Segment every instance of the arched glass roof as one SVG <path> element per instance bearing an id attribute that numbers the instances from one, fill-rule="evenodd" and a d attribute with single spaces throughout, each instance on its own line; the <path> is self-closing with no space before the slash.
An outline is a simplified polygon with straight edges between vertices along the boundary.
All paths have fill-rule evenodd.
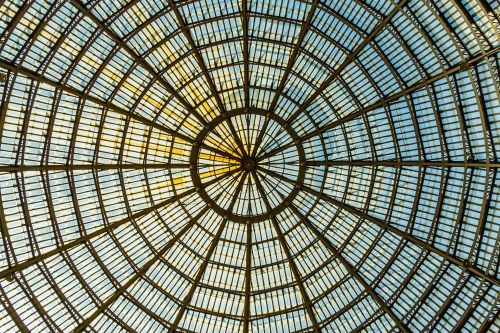
<path id="1" fill-rule="evenodd" d="M 499 332 L 500 144 L 500 4 L 494 0 L 372 0 L 314 1 L 208 0 L 192 1 L 100 0 L 33 1 L 3 0 L 0 9 L 0 332 L 409 332 Z"/>

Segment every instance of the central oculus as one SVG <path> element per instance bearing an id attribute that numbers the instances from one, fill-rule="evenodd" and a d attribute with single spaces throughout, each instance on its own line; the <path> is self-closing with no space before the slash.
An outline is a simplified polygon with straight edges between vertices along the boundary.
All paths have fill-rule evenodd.
<path id="1" fill-rule="evenodd" d="M 245 223 L 262 221 L 280 213 L 291 204 L 297 195 L 305 177 L 305 155 L 300 138 L 291 126 L 287 126 L 286 121 L 277 115 L 260 109 L 240 110 L 230 111 L 218 116 L 206 124 L 193 141 L 189 159 L 191 178 L 197 194 L 205 201 L 208 206 L 224 219 Z"/>
<path id="2" fill-rule="evenodd" d="M 257 162 L 252 158 L 245 158 L 244 160 L 243 158 L 241 165 L 243 170 L 248 171 L 255 171 L 255 170 L 257 166 Z"/>

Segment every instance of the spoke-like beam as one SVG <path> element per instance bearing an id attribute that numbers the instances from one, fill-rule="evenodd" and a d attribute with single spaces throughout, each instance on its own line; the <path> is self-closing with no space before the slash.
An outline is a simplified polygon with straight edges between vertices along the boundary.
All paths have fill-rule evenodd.
<path id="1" fill-rule="evenodd" d="M 158 262 L 163 255 L 190 229 L 194 226 L 197 221 L 208 211 L 209 207 L 206 206 L 193 218 L 172 238 L 140 269 L 133 274 L 129 279 L 108 298 L 91 314 L 82 321 L 73 331 L 75 333 L 83 332 L 96 318 L 113 304 L 120 296 L 146 273 L 154 264 Z"/>
<path id="2" fill-rule="evenodd" d="M 184 21 L 184 16 L 180 13 L 179 9 L 173 0 L 169 0 L 170 6 L 177 20 L 177 23 L 185 36 L 202 71 L 205 77 L 211 91 L 222 114 L 224 115 L 226 111 L 224 104 L 221 99 L 214 81 L 210 75 L 206 66 L 203 58 L 191 34 Z M 241 152 L 241 156 L 246 156 L 244 146 L 235 129 L 231 121 L 227 119 L 227 124 L 236 143 Z"/>
<path id="3" fill-rule="evenodd" d="M 159 130 L 187 142 L 192 142 L 194 140 L 169 128 L 153 122 L 146 118 L 126 110 L 110 102 L 106 102 L 96 97 L 90 95 L 74 88 L 60 83 L 56 81 L 47 78 L 27 68 L 9 62 L 3 59 L 0 59 L 0 67 L 4 68 L 13 72 L 18 73 L 40 83 L 46 84 L 52 87 L 93 103 L 117 113 L 125 116 L 129 116 L 132 119 Z"/>
<path id="4" fill-rule="evenodd" d="M 244 308 L 244 312 L 243 333 L 248 333 L 250 325 L 250 312 L 251 278 L 251 268 L 252 252 L 251 254 L 252 248 L 252 221 L 247 221 L 247 230 L 246 245 L 245 260 L 246 264 L 245 265 L 245 293 Z"/>
<path id="5" fill-rule="evenodd" d="M 360 160 L 332 160 L 328 161 L 308 161 L 304 162 L 307 167 L 324 166 L 339 166 L 384 167 L 411 167 L 415 166 L 441 168 L 457 167 L 472 168 L 500 168 L 500 163 L 495 163 L 484 161 L 445 161 L 447 160 L 439 161 L 407 161 L 403 160 L 395 161 L 380 160 L 382 161 Z M 291 164 L 297 164 L 300 162 L 292 162 Z"/>
<path id="6" fill-rule="evenodd" d="M 319 3 L 319 0 L 314 0 L 308 13 L 306 19 L 301 26 L 301 29 L 298 37 L 288 61 L 287 65 L 281 78 L 279 85 L 271 102 L 268 111 L 270 113 L 274 113 L 279 99 L 282 94 L 287 81 L 292 69 L 296 62 L 301 46 L 306 35 L 312 20 L 314 16 L 315 11 Z M 251 153 L 252 157 L 255 157 L 261 144 L 268 125 L 271 117 L 266 117 L 263 125 L 255 142 L 254 150 Z"/>
<path id="7" fill-rule="evenodd" d="M 81 244 L 83 244 L 103 234 L 111 231 L 131 221 L 139 218 L 183 198 L 193 194 L 198 190 L 193 188 L 150 207 L 137 212 L 121 220 L 111 223 L 100 229 L 96 230 L 81 237 L 63 244 L 58 247 L 10 267 L 0 271 L 0 279 L 8 277 L 17 272 L 39 263 L 40 262 L 60 253 L 67 251 Z M 235 169 L 215 178 L 205 184 L 208 186 L 215 183 L 239 170 L 240 169 Z"/>
<path id="8" fill-rule="evenodd" d="M 126 110 L 110 102 L 106 102 L 98 98 L 69 86 L 47 78 L 33 71 L 19 65 L 14 64 L 0 58 L 0 67 L 10 70 L 11 72 L 18 73 L 40 83 L 46 84 L 52 87 L 93 103 L 119 114 L 123 115 L 143 124 L 154 128 L 176 138 L 189 143 L 193 143 L 194 139 L 177 131 L 164 126 L 139 115 Z M 202 144 L 202 147 L 215 153 L 233 159 L 238 159 L 229 153 L 207 145 Z"/>
<path id="9" fill-rule="evenodd" d="M 31 7 L 35 0 L 28 0 L 22 2 L 17 11 L 10 21 L 8 22 L 7 26 L 3 28 L 3 30 L 0 34 L 0 54 L 4 49 L 7 44 L 6 43 L 10 37 L 20 20 L 24 18 L 26 13 Z M 1 1 L 0 4 L 3 5 L 5 1 Z"/>
<path id="10" fill-rule="evenodd" d="M 226 226 L 228 221 L 228 217 L 223 217 L 223 221 L 221 222 L 216 234 L 208 250 L 204 260 L 200 267 L 191 287 L 189 291 L 185 297 L 182 302 L 181 307 L 178 311 L 173 323 L 168 332 L 176 332 L 178 326 L 186 310 L 190 303 L 198 285 L 202 278 L 205 273 L 211 258 L 217 246 L 223 232 Z M 234 191 L 234 195 L 228 207 L 228 211 L 232 211 L 248 174 L 246 171 L 242 176 L 237 186 Z"/>
<path id="11" fill-rule="evenodd" d="M 489 51 L 470 58 L 468 61 L 466 61 L 458 64 L 441 73 L 428 77 L 426 80 L 418 82 L 411 86 L 397 93 L 382 99 L 369 106 L 363 108 L 355 112 L 349 114 L 342 118 L 325 125 L 300 137 L 299 141 L 302 142 L 339 126 L 347 122 L 360 117 L 369 112 L 386 106 L 390 103 L 426 87 L 439 80 L 461 72 L 469 70 L 473 66 L 477 65 L 481 61 L 486 58 L 500 52 L 500 46 L 499 46 Z M 285 150 L 294 145 L 294 143 L 290 143 L 278 148 L 277 148 L 263 155 L 258 158 L 259 161 Z"/>
<path id="12" fill-rule="evenodd" d="M 365 290 L 378 304 L 383 311 L 394 321 L 396 325 L 401 331 L 407 333 L 411 331 L 408 328 L 395 314 L 390 307 L 370 285 L 359 273 L 355 266 L 354 266 L 346 259 L 343 256 L 330 240 L 325 237 L 299 210 L 299 209 L 291 203 L 290 208 L 297 216 L 300 220 L 329 250 L 342 264 L 353 277 L 362 285 Z"/>
<path id="13" fill-rule="evenodd" d="M 201 115 L 179 94 L 177 90 L 173 87 L 160 75 L 152 67 L 144 58 L 140 56 L 122 39 L 109 27 L 102 22 L 90 11 L 86 7 L 80 0 L 69 0 L 75 7 L 98 26 L 98 28 L 108 35 L 115 43 L 132 57 L 136 63 L 140 65 L 148 71 L 154 78 L 158 82 L 186 108 L 190 112 L 204 125 L 207 125 L 207 120 Z"/>
<path id="14" fill-rule="evenodd" d="M 251 289 L 252 284 L 251 280 L 252 268 L 252 244 L 253 222 L 250 218 L 247 222 L 247 229 L 245 261 L 245 289 L 244 310 L 243 329 L 243 333 L 247 333 L 250 331 L 251 315 L 250 306 L 250 302 L 252 294 Z M 252 197 L 254 185 L 253 187 L 252 182 L 252 176 L 251 172 L 248 176 L 248 188 L 251 189 L 247 191 L 248 213 L 251 217 L 252 213 Z"/>
<path id="15" fill-rule="evenodd" d="M 289 265 L 295 280 L 303 301 L 305 309 L 309 316 L 311 321 L 314 332 L 320 332 L 319 325 L 313 310 L 312 303 L 308 294 L 305 288 L 301 277 L 292 255 L 280 227 L 278 222 L 274 214 L 270 219 L 277 234 L 278 239 L 281 246 L 288 260 Z M 272 208 L 269 202 L 266 194 L 259 178 L 256 171 L 253 171 L 253 175 L 256 183 L 257 188 L 260 193 L 266 207 L 268 211 L 272 211 Z"/>
<path id="16" fill-rule="evenodd" d="M 269 112 L 274 112 L 278 102 L 279 98 L 283 92 L 284 89 L 291 71 L 295 64 L 301 48 L 304 39 L 308 31 L 313 18 L 317 7 L 319 3 L 319 0 L 314 0 L 312 4 L 305 20 L 302 24 L 297 40 L 294 46 L 283 75 L 280 80 L 279 85 L 271 102 L 269 108 Z"/>
<path id="17" fill-rule="evenodd" d="M 188 293 L 182 302 L 181 307 L 178 311 L 173 323 L 168 332 L 176 332 L 178 326 L 196 290 L 201 279 L 206 271 L 212 255 L 216 248 L 223 231 L 225 228 L 228 220 L 224 219 L 220 225 L 210 247 L 207 252 L 206 257 L 200 267 L 196 276 Z"/>
<path id="18" fill-rule="evenodd" d="M 147 169 L 182 169 L 189 168 L 191 164 L 183 163 L 164 163 L 156 164 L 144 163 L 146 164 L 134 163 L 128 164 L 122 163 L 124 164 L 79 164 L 57 165 L 0 165 L 0 172 L 19 172 L 42 171 L 51 171 L 84 170 L 124 170 Z"/>
<path id="19" fill-rule="evenodd" d="M 378 23 L 372 31 L 345 59 L 330 75 L 320 86 L 320 87 L 310 95 L 299 109 L 287 120 L 290 124 L 324 91 L 333 81 L 337 79 L 343 70 L 348 67 L 365 48 L 368 45 L 375 39 L 377 35 L 381 32 L 409 0 L 401 0 L 387 16 Z"/>
<path id="20" fill-rule="evenodd" d="M 248 0 L 242 0 L 241 5 L 241 15 L 243 35 L 243 77 L 244 99 L 244 109 L 248 112 L 250 108 L 250 79 L 249 40 L 249 25 L 248 4 Z M 251 141 L 248 139 L 246 152 L 250 157 L 252 153 Z M 251 138 L 250 126 L 249 125 L 246 131 L 247 135 L 247 138 Z M 250 119 L 247 115 L 246 119 L 248 125 Z M 248 326 L 244 326 L 244 333 L 246 328 L 248 331 Z M 234 62 L 232 65 L 235 66 Z"/>
<path id="21" fill-rule="evenodd" d="M 12 301 L 16 302 L 15 301 L 8 298 L 3 286 L 1 284 L 0 287 L 0 302 L 7 313 L 7 314 L 11 316 L 12 319 L 16 325 L 18 330 L 18 332 L 25 333 L 30 333 L 34 331 L 29 329 L 28 328 L 23 319 L 21 319 L 20 315 L 19 315 L 17 306 L 14 308 Z"/>
<path id="22" fill-rule="evenodd" d="M 140 0 L 130 0 L 127 2 L 122 6 L 121 6 L 105 19 L 103 23 L 106 25 L 108 25 L 114 22 L 117 18 L 121 16 L 127 11 L 137 4 Z M 163 11 L 159 11 L 162 13 L 163 15 Z"/>
<path id="23" fill-rule="evenodd" d="M 251 104 L 250 101 L 250 61 L 249 38 L 249 23 L 250 17 L 248 13 L 248 5 L 249 5 L 247 0 L 242 0 L 241 5 L 242 24 L 243 34 L 243 77 L 244 99 L 244 107 L 248 113 Z M 250 127 L 249 125 L 246 131 L 247 142 L 246 145 L 247 146 L 246 153 L 250 157 L 252 153 L 251 142 L 248 138 L 252 138 Z M 250 122 L 250 118 L 247 114 L 246 118 L 247 126 Z"/>
<path id="24" fill-rule="evenodd" d="M 185 98 L 179 94 L 178 89 L 169 84 L 166 79 L 151 66 L 145 59 L 144 55 L 139 55 L 128 45 L 124 39 L 115 34 L 113 30 L 101 21 L 79 0 L 69 0 L 75 7 L 83 13 L 83 15 L 90 19 L 98 26 L 100 30 L 106 33 L 119 47 L 127 52 L 137 64 L 141 66 L 160 84 L 164 87 L 166 91 L 176 98 L 184 108 L 198 120 L 201 124 L 205 126 L 208 124 L 208 120 L 203 117 L 191 104 L 189 104 Z"/>
<path id="25" fill-rule="evenodd" d="M 242 22 L 243 34 L 243 50 L 244 76 L 243 81 L 245 97 L 245 108 L 248 110 L 250 106 L 250 80 L 249 57 L 249 25 L 248 4 L 248 0 L 242 0 L 241 7 Z"/>
<path id="26" fill-rule="evenodd" d="M 500 279 L 494 276 L 488 274 L 478 267 L 475 266 L 470 262 L 459 257 L 439 249 L 421 239 L 414 236 L 391 225 L 387 222 L 367 214 L 355 207 L 347 204 L 331 197 L 323 193 L 303 185 L 297 184 L 293 181 L 273 171 L 258 166 L 258 169 L 274 177 L 300 187 L 304 191 L 355 215 L 362 219 L 365 219 L 376 225 L 380 228 L 388 231 L 426 250 L 443 258 L 469 272 L 469 273 L 484 279 L 490 283 L 500 285 Z"/>

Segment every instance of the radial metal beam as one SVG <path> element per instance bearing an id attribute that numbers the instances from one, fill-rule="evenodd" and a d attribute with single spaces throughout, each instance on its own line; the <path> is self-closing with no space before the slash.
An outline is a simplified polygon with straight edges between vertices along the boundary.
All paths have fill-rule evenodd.
<path id="1" fill-rule="evenodd" d="M 160 75 L 152 67 L 144 58 L 140 56 L 122 39 L 109 27 L 102 22 L 79 0 L 69 0 L 76 8 L 92 21 L 118 45 L 130 55 L 134 60 L 138 64 L 145 68 L 155 79 L 157 81 L 172 95 L 190 112 L 204 125 L 207 123 L 207 120 L 201 115 L 179 94 L 177 90 L 173 87 Z"/>
<path id="2" fill-rule="evenodd" d="M 367 213 L 362 211 L 355 207 L 344 203 L 325 194 L 303 185 L 297 184 L 293 181 L 273 171 L 258 166 L 258 169 L 272 176 L 291 184 L 300 186 L 300 189 L 357 216 L 362 219 L 365 219 L 376 225 L 380 228 L 388 231 L 418 246 L 443 258 L 467 271 L 471 274 L 475 275 L 486 280 L 490 283 L 500 285 L 500 279 L 494 276 L 488 274 L 468 261 L 447 252 L 441 250 L 428 243 L 423 240 L 416 237 L 389 224 L 389 222 L 372 216 Z"/>
<path id="3" fill-rule="evenodd" d="M 300 137 L 299 141 L 302 142 L 337 127 L 342 124 L 362 116 L 369 112 L 388 105 L 388 104 L 408 95 L 429 85 L 439 80 L 460 72 L 466 71 L 477 64 L 484 59 L 497 53 L 500 53 L 500 46 L 499 46 L 487 52 L 479 54 L 471 58 L 467 61 L 458 64 L 441 73 L 428 77 L 425 81 L 420 81 L 409 87 L 397 93 L 384 98 L 371 105 L 349 114 L 342 118 L 325 125 Z M 292 142 L 275 149 L 259 157 L 258 161 L 262 160 L 287 149 L 295 144 Z"/>
<path id="4" fill-rule="evenodd" d="M 52 21 L 54 16 L 58 13 L 60 9 L 65 3 L 61 3 L 53 2 L 47 9 L 40 18 L 40 22 L 36 26 L 31 33 L 28 39 L 19 47 L 19 51 L 12 60 L 12 62 L 17 63 L 22 63 L 24 62 L 29 51 L 35 42 L 35 41 L 39 40 L 38 38 L 47 25 L 48 23 Z M 17 26 L 18 21 L 15 25 Z"/>
<path id="5" fill-rule="evenodd" d="M 198 220 L 208 211 L 209 207 L 205 205 L 197 215 L 193 218 L 172 238 L 140 269 L 135 272 L 128 280 L 109 297 L 91 314 L 82 321 L 73 331 L 75 333 L 79 333 L 83 331 L 102 313 L 107 309 L 129 288 L 144 275 L 145 275 L 150 268 L 159 261 L 162 256 L 189 230 L 193 227 Z"/>
<path id="6" fill-rule="evenodd" d="M 357 269 L 346 259 L 343 256 L 340 251 L 336 248 L 332 242 L 328 239 L 301 213 L 297 207 L 290 203 L 290 208 L 297 216 L 300 220 L 330 251 L 342 264 L 347 270 L 363 287 L 370 296 L 378 303 L 380 307 L 394 322 L 401 332 L 408 333 L 410 332 L 409 328 L 398 318 L 392 310 L 389 304 L 387 304 L 359 273 Z"/>
<path id="7" fill-rule="evenodd" d="M 247 333 L 250 331 L 251 315 L 250 306 L 251 294 L 252 296 L 251 289 L 252 284 L 251 280 L 252 258 L 252 242 L 253 222 L 250 218 L 247 222 L 247 227 L 245 261 L 245 294 L 243 314 L 244 315 L 243 324 L 243 333 Z M 253 192 L 251 190 L 247 192 L 248 198 L 248 211 L 251 215 L 252 210 L 251 199 Z M 253 190 L 252 181 L 252 174 L 248 174 L 249 184 L 249 188 Z"/>
<path id="8" fill-rule="evenodd" d="M 489 285 L 487 286 L 481 286 L 476 292 L 476 294 L 469 303 L 467 307 L 465 312 L 460 319 L 454 326 L 452 331 L 457 332 L 464 328 L 470 319 L 476 312 L 478 308 L 482 303 L 483 300 L 489 296 L 489 293 L 493 286 Z M 431 326 L 431 331 L 435 330 L 436 323 Z M 490 318 L 495 318 L 499 318 L 498 313 Z M 440 315 L 439 321 L 441 321 L 444 314 Z M 495 307 L 492 307 L 491 310 L 495 310 Z M 480 312 L 483 313 L 483 309 L 480 309 Z M 482 332 L 481 329 L 478 329 L 478 332 Z M 497 304 L 498 302 L 498 292 L 497 294 Z M 487 318 L 490 316 L 486 315 L 485 317 Z M 497 312 L 499 311 L 497 306 Z"/>
<path id="9" fill-rule="evenodd" d="M 470 285 L 471 275 L 466 275 L 463 270 L 455 283 L 448 292 L 446 298 L 442 304 L 438 308 L 436 313 L 428 321 L 427 325 L 423 327 L 422 332 L 436 332 L 436 326 L 454 303 L 457 299 L 459 295 L 463 292 L 465 287 Z M 476 291 L 469 302 L 467 308 L 472 308 L 475 303 L 475 299 L 477 295 L 477 291 Z M 459 321 L 464 320 L 467 316 L 466 310 L 465 313 L 460 312 L 461 317 Z M 482 285 L 479 285 L 478 291 L 481 290 Z M 436 290 L 440 286 L 434 286 Z M 456 330 L 450 330 L 450 332 L 456 332 Z M 463 324 L 458 327 L 463 328 Z M 468 289 L 466 293 L 471 292 Z M 416 316 L 420 313 L 416 313 L 415 316 Z M 491 285 L 487 286 L 491 288 Z M 459 298 L 459 302 L 461 301 Z"/>
<path id="10" fill-rule="evenodd" d="M 116 164 L 83 164 L 51 165 L 0 165 L 0 173 L 5 172 L 19 172 L 42 171 L 46 171 L 89 170 L 120 170 L 153 169 L 186 169 L 190 167 L 190 164 L 186 163 L 164 163 L 154 164 L 146 163 L 142 164 L 140 163 L 129 163 L 131 164 L 124 163 Z"/>
<path id="11" fill-rule="evenodd" d="M 319 3 L 319 0 L 314 0 L 308 13 L 306 19 L 301 26 L 300 32 L 292 52 L 290 56 L 282 77 L 281 77 L 279 85 L 270 104 L 268 111 L 270 113 L 274 113 L 279 99 L 282 94 L 287 81 L 292 69 L 295 64 L 300 51 L 301 46 L 306 35 L 308 31 L 316 9 Z M 255 157 L 257 153 L 270 120 L 267 116 L 255 142 L 253 151 L 251 153 L 252 157 Z"/>
<path id="12" fill-rule="evenodd" d="M 248 333 L 250 326 L 250 306 L 251 284 L 251 276 L 252 244 L 252 222 L 248 220 L 247 225 L 246 250 L 245 255 L 245 290 L 244 311 L 243 332 Z"/>
<path id="13" fill-rule="evenodd" d="M 211 258 L 217 246 L 223 232 L 226 226 L 228 221 L 228 217 L 223 217 L 223 220 L 219 227 L 215 236 L 208 250 L 204 260 L 201 265 L 190 289 L 185 297 L 182 302 L 181 307 L 177 313 L 173 323 L 168 332 L 176 332 L 178 326 L 186 310 L 190 303 L 198 285 L 202 278 L 205 273 Z M 232 211 L 248 174 L 246 171 L 241 177 L 239 182 L 234 191 L 234 195 L 228 207 L 228 211 Z"/>
<path id="14" fill-rule="evenodd" d="M 139 65 L 145 68 L 148 73 L 167 90 L 166 91 L 176 98 L 184 108 L 198 120 L 204 127 L 208 122 L 196 109 L 196 108 L 189 104 L 185 98 L 179 94 L 178 89 L 174 88 L 162 75 L 161 73 L 156 72 L 152 66 L 146 61 L 144 56 L 139 55 L 128 45 L 124 39 L 115 34 L 113 30 L 106 24 L 102 22 L 79 0 L 69 0 L 82 14 L 91 20 L 104 32 L 121 48 L 127 52 L 134 60 Z M 216 135 L 223 139 L 218 133 Z M 132 35 L 127 37 L 131 39 Z"/>
<path id="15" fill-rule="evenodd" d="M 330 75 L 320 86 L 320 87 L 311 94 L 302 105 L 287 121 L 291 123 L 337 78 L 343 70 L 353 62 L 356 58 L 376 37 L 388 24 L 393 18 L 409 0 L 402 0 L 396 4 L 394 8 L 384 19 L 380 21 L 368 36 L 364 37 L 362 43 L 359 44 L 345 59 Z"/>
<path id="16" fill-rule="evenodd" d="M 35 0 L 28 0 L 22 2 L 17 11 L 10 21 L 8 22 L 7 26 L 3 28 L 3 30 L 0 34 L 0 54 L 4 49 L 7 44 L 6 43 L 19 22 L 20 20 L 24 18 L 26 13 L 31 7 Z M 4 2 L 2 0 L 1 5 L 3 6 Z"/>
<path id="17" fill-rule="evenodd" d="M 328 161 L 306 161 L 305 165 L 309 167 L 324 166 L 344 166 L 377 167 L 411 167 L 415 166 L 441 168 L 457 167 L 472 168 L 500 168 L 500 163 L 494 163 L 486 161 L 445 161 L 447 160 L 440 161 L 409 161 L 401 160 L 395 161 L 379 160 L 381 161 L 363 160 L 332 160 Z M 293 162 L 289 164 L 298 164 L 298 162 Z"/>
<path id="18" fill-rule="evenodd" d="M 250 80 L 249 57 L 249 25 L 248 4 L 248 0 L 242 0 L 241 7 L 242 22 L 243 34 L 243 50 L 244 76 L 243 81 L 245 97 L 245 103 L 244 107 L 248 110 L 250 106 Z"/>
<path id="19" fill-rule="evenodd" d="M 248 2 L 247 0 L 242 0 L 241 5 L 241 15 L 243 35 L 243 77 L 244 99 L 244 108 L 248 111 L 250 108 L 250 75 L 249 34 L 249 25 Z M 251 156 L 252 152 L 251 141 L 247 139 L 246 148 L 247 155 Z M 250 126 L 248 126 L 246 133 L 246 137 L 249 138 L 251 137 Z M 246 119 L 247 124 L 249 124 L 250 119 L 247 114 Z M 248 324 L 244 324 L 244 333 L 246 328 L 248 331 Z M 233 61 L 233 66 L 235 66 Z"/>
<path id="20" fill-rule="evenodd" d="M 225 114 L 227 111 L 215 85 L 214 81 L 211 76 L 206 66 L 203 58 L 191 34 L 184 21 L 184 17 L 180 12 L 178 7 L 173 0 L 169 0 L 170 6 L 177 20 L 177 23 L 185 36 L 202 71 L 219 108 L 221 113 Z M 247 155 L 244 146 L 235 129 L 232 122 L 228 119 L 227 123 L 233 137 L 237 145 L 241 152 L 241 156 L 245 157 Z"/>
<path id="21" fill-rule="evenodd" d="M 98 98 L 76 89 L 53 80 L 46 78 L 35 72 L 24 67 L 13 64 L 0 58 L 0 66 L 13 72 L 18 73 L 31 79 L 38 82 L 49 85 L 55 88 L 85 100 L 87 100 L 102 107 L 130 118 L 136 121 L 168 134 L 174 137 L 189 143 L 193 143 L 194 139 L 162 125 L 154 122 L 144 117 L 121 108 L 110 102 L 105 102 Z M 226 152 L 204 144 L 202 144 L 203 148 L 226 157 L 234 159 L 239 159 Z"/>
<path id="22" fill-rule="evenodd" d="M 10 315 L 16 326 L 19 331 L 20 332 L 25 333 L 29 333 L 33 331 L 29 329 L 28 328 L 24 321 L 19 315 L 17 311 L 17 305 L 16 307 L 12 306 L 12 304 L 7 296 L 3 286 L 1 284 L 0 287 L 0 303 L 3 307 L 9 316 Z M 7 321 L 4 322 L 7 323 Z"/>
<path id="23" fill-rule="evenodd" d="M 114 22 L 117 18 L 121 16 L 127 11 L 137 4 L 140 0 L 129 0 L 122 6 L 117 8 L 117 9 L 103 21 L 103 24 L 108 25 L 112 22 Z M 163 10 L 159 11 L 163 14 Z"/>
<path id="24" fill-rule="evenodd" d="M 281 246 L 288 260 L 288 263 L 300 292 L 305 308 L 311 320 L 312 326 L 314 332 L 320 332 L 320 328 L 313 309 L 312 303 L 308 295 L 301 277 L 292 255 L 276 218 L 273 214 L 270 219 L 277 234 L 278 239 Z M 268 211 L 272 211 L 272 208 L 268 200 L 267 195 L 264 190 L 261 183 L 256 171 L 252 171 L 256 184 L 257 188 L 260 193 L 263 200 Z"/>
<path id="25" fill-rule="evenodd" d="M 182 302 L 181 307 L 178 311 L 173 323 L 168 332 L 176 332 L 178 326 L 196 290 L 201 279 L 206 271 L 212 255 L 216 248 L 223 231 L 225 228 L 228 220 L 224 219 L 222 223 L 221 223 L 206 255 L 206 258 L 201 265 L 190 289 L 188 293 Z"/>
<path id="26" fill-rule="evenodd" d="M 29 259 L 10 267 L 0 271 L 0 279 L 9 277 L 18 272 L 60 253 L 67 251 L 81 244 L 83 244 L 101 235 L 109 232 L 131 221 L 139 218 L 152 212 L 168 205 L 180 199 L 196 193 L 197 189 L 193 188 L 150 207 L 137 212 L 121 220 L 111 223 L 100 229 L 96 230 L 81 237 L 63 244 L 58 247 Z M 219 176 L 206 183 L 208 186 L 215 183 L 239 170 L 240 169 L 235 169 Z"/>

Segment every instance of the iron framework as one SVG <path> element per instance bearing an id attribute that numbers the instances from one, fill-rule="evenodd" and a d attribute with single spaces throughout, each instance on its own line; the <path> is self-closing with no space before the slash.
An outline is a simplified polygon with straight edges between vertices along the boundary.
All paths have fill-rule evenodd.
<path id="1" fill-rule="evenodd" d="M 413 332 L 499 332 L 500 174 L 500 6 L 496 0 L 349 0 L 219 1 L 5 0 L 0 2 L 0 331 L 43 332 L 165 331 L 176 332 L 312 332 Z"/>

